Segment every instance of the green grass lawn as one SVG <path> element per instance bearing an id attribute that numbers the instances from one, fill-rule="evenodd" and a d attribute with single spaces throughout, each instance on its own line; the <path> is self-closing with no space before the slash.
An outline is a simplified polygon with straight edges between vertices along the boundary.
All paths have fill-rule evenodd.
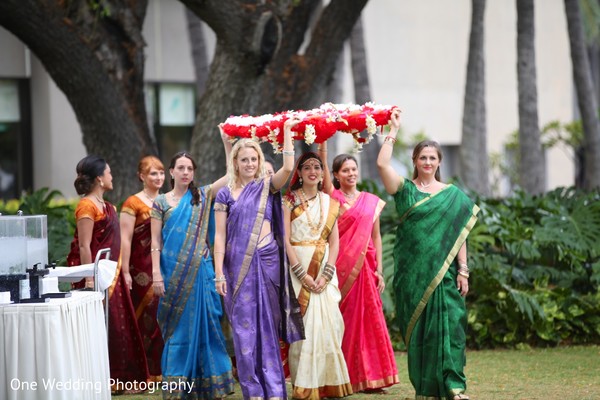
<path id="1" fill-rule="evenodd" d="M 505 400 L 509 399 L 530 400 L 552 400 L 556 399 L 579 400 L 600 400 L 600 346 L 590 346 L 588 347 L 569 347 L 548 349 L 469 351 L 467 355 L 468 363 L 466 370 L 468 388 L 467 392 L 473 400 Z M 414 397 L 414 393 L 406 374 L 406 353 L 396 353 L 401 383 L 390 388 L 387 395 L 356 394 L 351 397 L 355 400 L 378 399 L 402 399 Z M 160 399 L 160 393 L 151 394 L 112 396 L 116 399 L 129 400 Z M 242 396 L 238 386 L 235 393 L 227 398 L 229 400 L 241 400 Z"/>

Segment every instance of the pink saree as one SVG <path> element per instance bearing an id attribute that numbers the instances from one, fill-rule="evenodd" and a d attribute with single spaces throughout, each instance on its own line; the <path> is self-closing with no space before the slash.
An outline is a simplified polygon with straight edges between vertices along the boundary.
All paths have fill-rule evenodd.
<path id="1" fill-rule="evenodd" d="M 348 368 L 351 382 L 354 392 L 387 387 L 399 382 L 395 359 L 384 316 L 381 298 L 377 290 L 378 279 L 376 275 L 377 264 L 376 251 L 372 238 L 374 224 L 386 203 L 373 194 L 362 192 L 352 206 L 347 203 L 342 193 L 335 188 L 331 196 L 339 201 L 341 214 L 338 220 L 338 224 L 340 244 L 336 267 L 342 299 L 340 306 L 345 325 L 345 331 L 342 344 L 342 349 Z"/>

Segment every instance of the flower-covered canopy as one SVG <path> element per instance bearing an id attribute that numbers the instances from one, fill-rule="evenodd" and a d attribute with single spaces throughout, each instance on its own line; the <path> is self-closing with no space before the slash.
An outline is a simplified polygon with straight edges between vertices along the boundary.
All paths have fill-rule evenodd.
<path id="1" fill-rule="evenodd" d="M 275 152 L 280 152 L 283 140 L 283 126 L 286 120 L 296 115 L 301 121 L 291 130 L 295 133 L 294 139 L 303 140 L 308 144 L 324 142 L 338 131 L 347 133 L 352 135 L 355 141 L 357 150 L 361 150 L 363 143 L 369 143 L 377 129 L 389 123 L 391 113 L 397 106 L 381 105 L 367 103 L 363 105 L 351 104 L 341 104 L 325 103 L 318 108 L 307 110 L 289 111 L 273 114 L 267 114 L 259 116 L 252 116 L 246 115 L 229 117 L 222 125 L 223 132 L 230 136 L 267 140 L 273 147 Z M 367 138 L 360 137 L 360 132 L 367 130 Z"/>

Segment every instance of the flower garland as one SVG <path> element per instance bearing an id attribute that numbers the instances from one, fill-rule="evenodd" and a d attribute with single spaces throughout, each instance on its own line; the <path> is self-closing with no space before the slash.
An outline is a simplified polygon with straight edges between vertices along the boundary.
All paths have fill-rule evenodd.
<path id="1" fill-rule="evenodd" d="M 223 132 L 228 135 L 234 137 L 251 138 L 255 140 L 265 140 L 271 143 L 275 152 L 280 152 L 282 148 L 283 136 L 283 126 L 286 120 L 293 116 L 299 117 L 301 121 L 293 129 L 295 140 L 304 140 L 307 144 L 320 143 L 324 142 L 338 131 L 351 134 L 355 142 L 355 150 L 361 151 L 363 145 L 370 142 L 379 127 L 389 124 L 390 114 L 397 106 L 379 105 L 369 102 L 363 105 L 351 104 L 340 104 L 326 103 L 315 109 L 305 111 L 301 110 L 254 116 L 245 115 L 229 117 L 222 125 Z M 367 130 L 367 137 L 361 137 L 360 132 Z"/>

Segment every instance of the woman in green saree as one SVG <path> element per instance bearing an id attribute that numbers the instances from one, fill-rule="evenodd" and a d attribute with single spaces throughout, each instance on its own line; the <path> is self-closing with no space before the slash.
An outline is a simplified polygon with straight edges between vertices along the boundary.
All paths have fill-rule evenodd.
<path id="1" fill-rule="evenodd" d="M 466 378 L 464 374 L 467 315 L 464 298 L 468 292 L 469 270 L 467 264 L 466 238 L 476 221 L 476 215 L 479 209 L 462 191 L 452 184 L 445 184 L 440 181 L 439 167 L 442 159 L 442 153 L 438 143 L 433 141 L 423 141 L 416 146 L 413 152 L 414 171 L 412 180 L 405 179 L 398 175 L 390 165 L 393 147 L 400 124 L 400 110 L 392 111 L 390 130 L 380 151 L 377 163 L 386 191 L 394 196 L 396 207 L 400 216 L 394 252 L 395 265 L 394 286 L 396 301 L 396 309 L 402 336 L 407 348 L 409 377 L 416 392 L 416 400 L 448 399 L 452 400 L 469 399 L 464 393 L 466 389 Z"/>

